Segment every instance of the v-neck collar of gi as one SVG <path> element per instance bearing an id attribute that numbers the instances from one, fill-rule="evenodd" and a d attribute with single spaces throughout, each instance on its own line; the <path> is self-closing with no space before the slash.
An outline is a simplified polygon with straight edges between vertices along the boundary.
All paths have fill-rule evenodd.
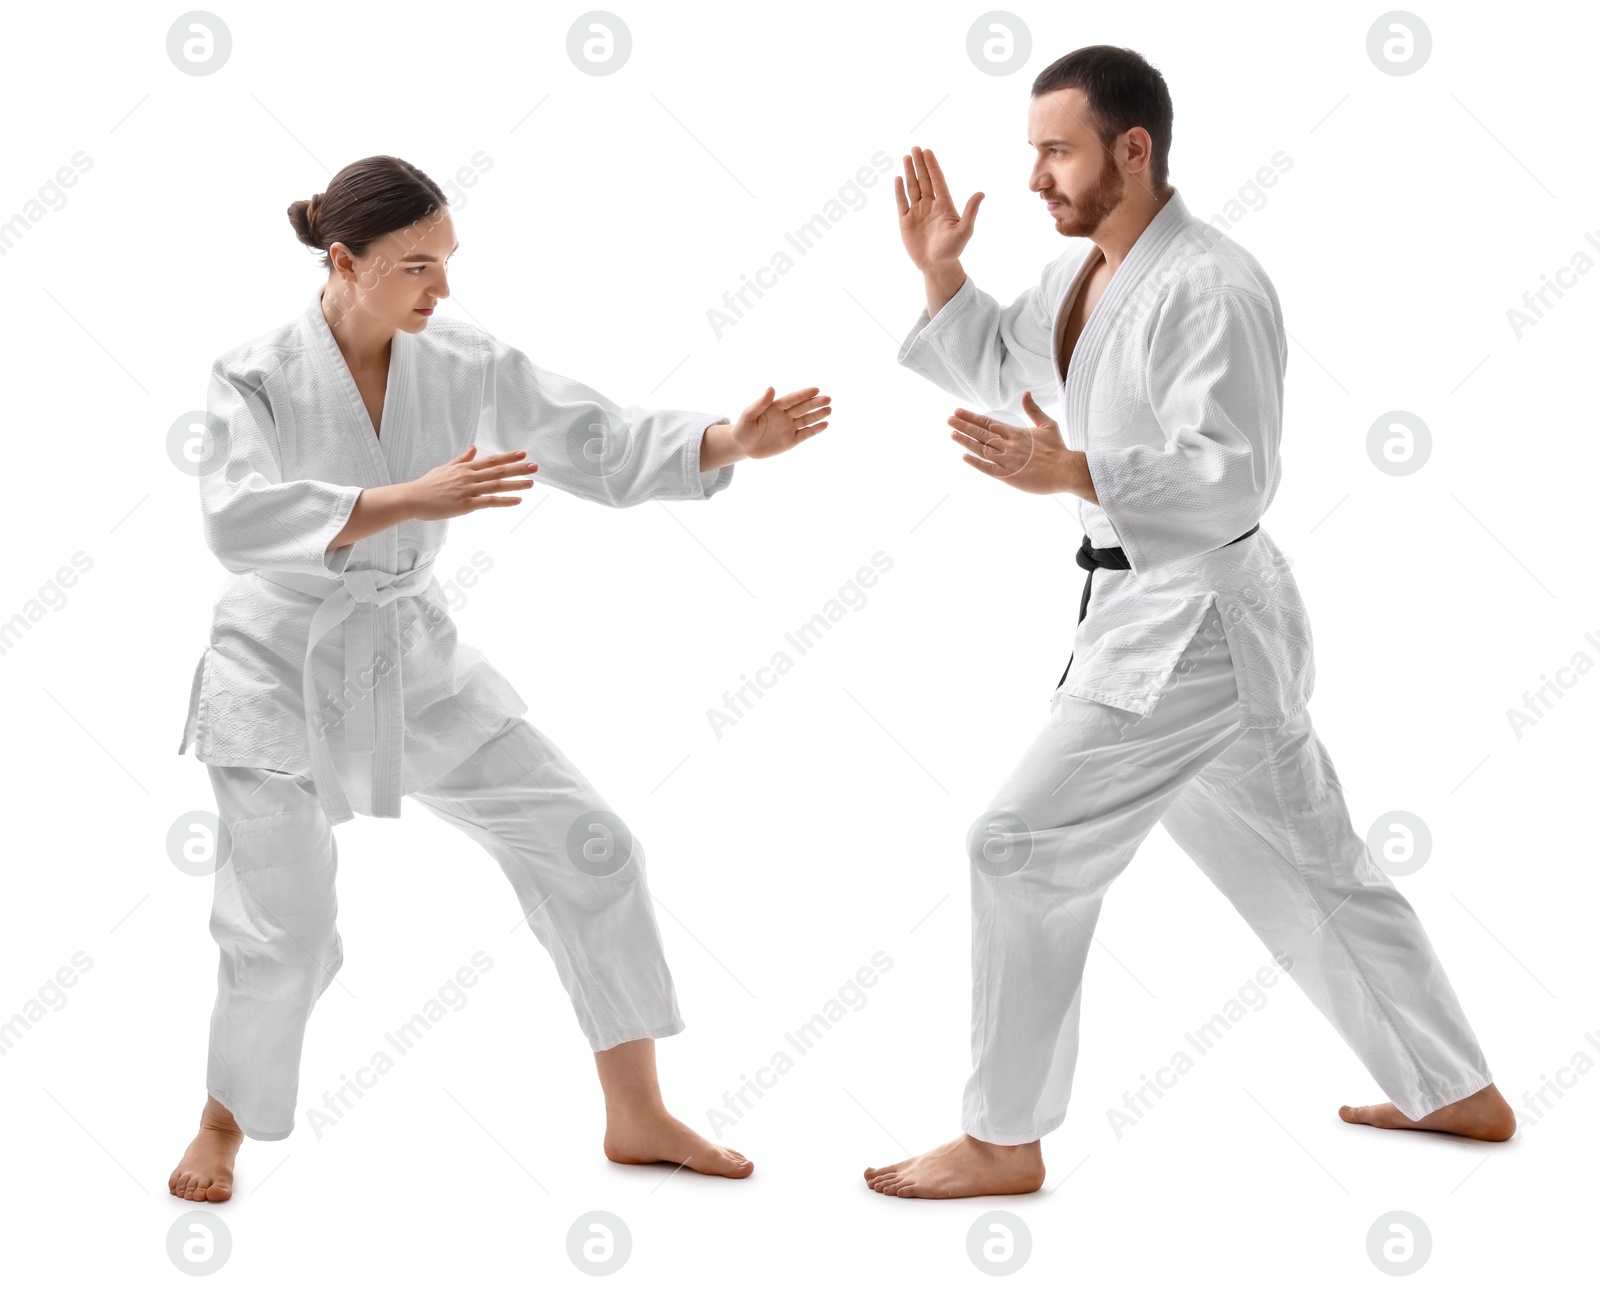
<path id="1" fill-rule="evenodd" d="M 1059 364 L 1062 333 L 1066 317 L 1077 294 L 1103 255 L 1098 246 L 1093 247 L 1063 291 L 1057 303 L 1052 339 L 1052 360 L 1062 389 L 1069 383 L 1074 370 L 1081 370 L 1080 354 L 1088 361 L 1092 335 L 1096 340 L 1103 327 L 1095 325 L 1113 313 L 1118 299 L 1142 277 L 1149 262 L 1188 221 L 1189 211 L 1175 187 L 1170 196 L 1143 230 L 1114 273 L 1079 335 L 1066 371 L 1062 371 Z"/>
<path id="2" fill-rule="evenodd" d="M 382 413 L 378 432 L 374 432 L 370 416 L 353 376 L 322 311 L 323 286 L 319 286 L 314 292 L 304 320 L 312 351 L 320 360 L 326 373 L 343 392 L 351 427 L 365 444 L 376 475 L 383 485 L 391 482 L 389 464 L 398 446 L 394 441 L 397 429 L 403 422 L 400 401 L 410 369 L 410 346 L 414 338 L 409 333 L 397 330 L 393 338 Z"/>

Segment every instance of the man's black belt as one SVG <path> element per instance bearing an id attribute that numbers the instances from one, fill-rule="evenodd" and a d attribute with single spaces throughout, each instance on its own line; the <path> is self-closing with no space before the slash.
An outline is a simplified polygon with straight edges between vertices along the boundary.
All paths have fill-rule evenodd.
<path id="1" fill-rule="evenodd" d="M 1087 571 L 1080 603 L 1078 621 L 1080 625 L 1086 616 L 1091 594 L 1093 574 L 1097 568 L 1127 570 L 1131 566 L 1122 547 L 1118 546 L 1100 548 L 1092 545 L 1086 533 L 1076 554 L 1076 563 Z M 1259 522 L 1249 530 L 1224 545 L 1232 545 L 1254 534 L 1259 528 Z M 1072 656 L 1069 661 L 1057 688 L 1063 684 L 1070 669 Z"/>

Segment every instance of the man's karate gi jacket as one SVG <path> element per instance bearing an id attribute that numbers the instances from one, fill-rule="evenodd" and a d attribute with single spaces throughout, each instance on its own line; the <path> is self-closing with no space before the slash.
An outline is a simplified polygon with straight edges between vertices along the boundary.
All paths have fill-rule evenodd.
<path id="1" fill-rule="evenodd" d="M 1008 424 L 1032 426 L 1020 407 L 1021 392 L 1031 390 L 1043 407 L 1055 402 L 1065 445 L 1085 453 L 1099 504 L 1073 497 L 1083 531 L 1097 547 L 1121 546 L 1131 568 L 1096 570 L 1088 616 L 1076 629 L 1070 672 L 1059 692 L 1148 715 L 1212 600 L 1216 601 L 1232 654 L 1244 727 L 1279 726 L 1302 710 L 1313 692 L 1314 664 L 1310 623 L 1287 561 L 1265 528 L 1235 545 L 1226 545 L 1260 521 L 1278 488 L 1286 339 L 1277 294 L 1253 255 L 1190 213 L 1175 189 L 1118 267 L 1083 329 L 1065 374 L 1058 369 L 1059 343 L 1070 301 L 1101 256 L 1092 241 L 1078 241 L 1043 270 L 1040 282 L 1003 307 L 968 278 L 930 322 L 925 308 L 899 351 L 898 360 L 976 410 L 998 412 Z M 1075 603 L 1079 568 L 1063 551 L 1058 593 Z"/>

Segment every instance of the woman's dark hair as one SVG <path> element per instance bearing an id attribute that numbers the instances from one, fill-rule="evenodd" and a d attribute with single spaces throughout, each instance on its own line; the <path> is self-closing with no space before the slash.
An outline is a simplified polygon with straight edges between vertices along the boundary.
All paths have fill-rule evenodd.
<path id="1" fill-rule="evenodd" d="M 1143 127 L 1151 135 L 1151 180 L 1157 192 L 1166 188 L 1168 180 L 1168 157 L 1172 138 L 1173 106 L 1163 75 L 1133 50 L 1106 45 L 1082 47 L 1060 58 L 1041 71 L 1031 87 L 1033 97 L 1059 89 L 1076 88 L 1083 93 L 1094 118 L 1090 123 L 1103 143 L 1108 146 L 1116 136 L 1136 126 Z"/>
<path id="2" fill-rule="evenodd" d="M 322 266 L 331 267 L 328 248 L 335 243 L 343 243 L 354 256 L 364 255 L 373 242 L 389 233 L 410 226 L 436 210 L 442 212 L 448 203 L 441 188 L 421 170 L 394 156 L 376 155 L 353 162 L 336 173 L 323 193 L 289 204 L 287 215 L 301 242 L 322 252 Z"/>

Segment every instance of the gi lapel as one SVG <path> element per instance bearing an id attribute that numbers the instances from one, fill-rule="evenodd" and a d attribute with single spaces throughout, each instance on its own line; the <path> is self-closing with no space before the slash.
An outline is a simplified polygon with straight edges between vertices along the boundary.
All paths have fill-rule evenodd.
<path id="1" fill-rule="evenodd" d="M 396 604 L 357 603 L 342 624 L 344 639 L 344 700 L 350 704 L 342 719 L 348 752 L 373 754 L 372 788 L 374 803 L 398 793 L 405 721 L 400 670 L 400 634 Z M 304 317 L 307 346 L 324 379 L 321 384 L 342 405 L 346 426 L 362 446 L 373 487 L 392 483 L 391 463 L 402 462 L 410 420 L 407 410 L 411 389 L 413 335 L 397 331 L 392 342 L 383 411 L 377 435 L 349 368 L 321 309 L 322 288 L 318 288 Z M 397 524 L 360 540 L 368 568 L 390 575 L 400 573 Z"/>
<path id="2" fill-rule="evenodd" d="M 362 443 L 377 487 L 391 483 L 385 438 L 394 416 L 395 396 L 405 365 L 404 333 L 397 333 L 391 350 L 390 367 L 386 383 L 385 404 L 378 435 L 374 433 L 369 415 L 354 379 L 322 312 L 320 287 L 305 315 L 308 345 L 326 381 L 331 385 L 342 408 L 348 425 Z"/>
<path id="3" fill-rule="evenodd" d="M 1113 275 L 1077 342 L 1063 392 L 1063 407 L 1079 430 L 1084 450 L 1088 445 L 1089 427 L 1087 423 L 1088 395 L 1094 367 L 1111 324 L 1108 320 L 1138 297 L 1140 288 L 1171 242 L 1189 222 L 1189 212 L 1175 188 L 1171 195 L 1145 228 Z"/>
<path id="4" fill-rule="evenodd" d="M 1052 360 L 1057 376 L 1057 390 L 1063 391 L 1068 373 L 1060 368 L 1060 354 L 1068 315 L 1075 297 L 1100 259 L 1098 248 L 1091 244 L 1090 249 L 1057 299 L 1051 349 Z M 1074 349 L 1074 357 L 1082 344 L 1082 333 Z"/>

